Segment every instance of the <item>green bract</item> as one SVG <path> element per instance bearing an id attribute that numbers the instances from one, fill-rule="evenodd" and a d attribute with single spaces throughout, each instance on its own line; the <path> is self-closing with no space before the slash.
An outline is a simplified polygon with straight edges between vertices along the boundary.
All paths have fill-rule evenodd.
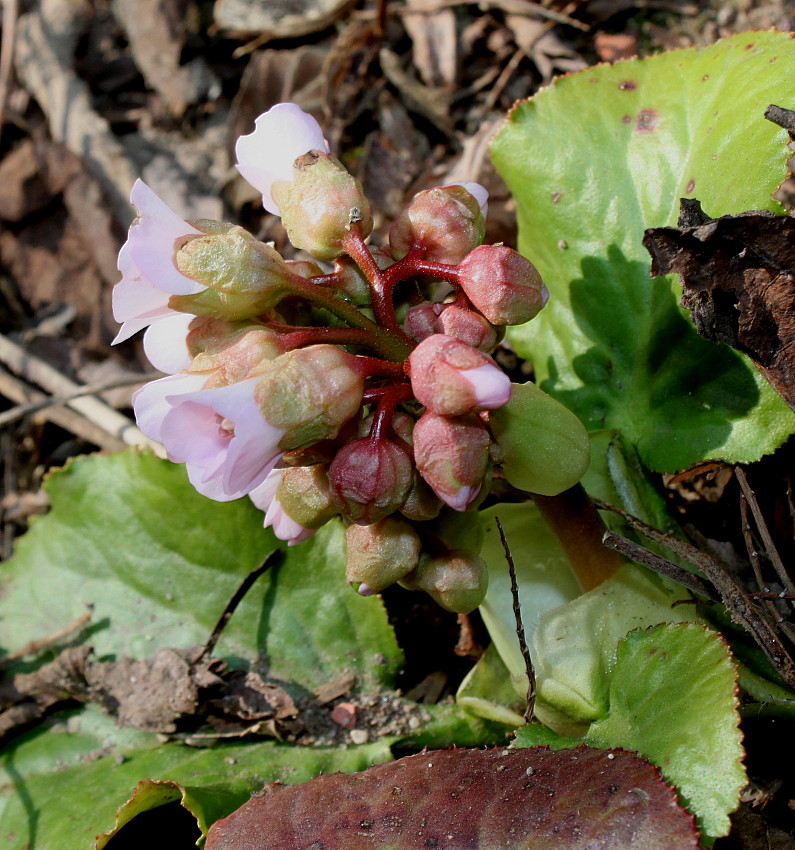
<path id="1" fill-rule="evenodd" d="M 777 448 L 795 428 L 795 417 L 743 355 L 700 338 L 677 304 L 678 287 L 674 279 L 649 279 L 649 258 L 640 242 L 645 228 L 677 224 L 680 197 L 698 198 L 710 217 L 761 208 L 781 211 L 770 195 L 786 176 L 787 133 L 762 117 L 768 104 L 795 107 L 790 77 L 781 71 L 795 62 L 795 43 L 787 32 L 757 32 L 738 35 L 709 46 L 591 68 L 563 77 L 514 109 L 492 144 L 493 159 L 517 201 L 521 251 L 537 266 L 551 293 L 550 302 L 532 324 L 508 331 L 517 351 L 533 360 L 540 386 L 575 411 L 590 429 L 607 427 L 621 430 L 635 443 L 645 464 L 656 471 L 676 470 L 706 458 L 748 463 Z"/>
<path id="2" fill-rule="evenodd" d="M 529 492 L 550 496 L 556 495 L 577 483 L 587 468 L 589 459 L 588 435 L 580 420 L 567 408 L 531 383 L 514 384 L 510 401 L 490 413 L 490 423 L 492 431 L 504 457 L 503 472 L 505 477 L 513 486 Z"/>

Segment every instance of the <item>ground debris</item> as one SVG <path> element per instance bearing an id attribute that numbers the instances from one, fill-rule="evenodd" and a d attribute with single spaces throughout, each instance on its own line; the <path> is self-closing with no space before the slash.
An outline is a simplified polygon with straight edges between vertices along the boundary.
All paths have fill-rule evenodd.
<path id="1" fill-rule="evenodd" d="M 749 356 L 765 377 L 790 406 L 795 410 L 795 216 L 775 215 L 767 211 L 754 211 L 712 219 L 703 212 L 698 202 L 683 199 L 679 227 L 654 228 L 646 231 L 643 243 L 652 256 L 652 275 L 679 273 L 683 291 L 682 306 L 689 311 L 699 334 L 712 341 L 725 343 Z"/>

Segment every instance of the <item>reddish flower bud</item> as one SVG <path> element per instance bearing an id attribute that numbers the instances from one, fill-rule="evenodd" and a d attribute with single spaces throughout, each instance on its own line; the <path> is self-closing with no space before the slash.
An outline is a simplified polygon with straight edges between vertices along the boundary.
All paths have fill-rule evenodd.
<path id="1" fill-rule="evenodd" d="M 496 328 L 483 316 L 473 311 L 453 304 L 443 306 L 436 323 L 437 333 L 444 334 L 458 339 L 470 346 L 486 353 L 491 353 L 500 341 L 500 336 Z"/>
<path id="2" fill-rule="evenodd" d="M 419 342 L 433 335 L 441 332 L 438 327 L 439 316 L 444 308 L 443 304 L 428 302 L 424 302 L 410 308 L 407 312 L 404 321 L 405 332 L 413 339 Z"/>
<path id="3" fill-rule="evenodd" d="M 478 246 L 459 263 L 459 283 L 472 304 L 494 325 L 514 325 L 521 324 L 535 317 L 548 300 L 548 291 L 535 267 L 526 259 L 515 251 L 503 246 Z"/>
<path id="4" fill-rule="evenodd" d="M 421 249 L 425 260 L 453 265 L 458 263 L 471 251 L 482 242 L 485 230 L 485 223 L 479 202 L 472 193 L 460 185 L 429 189 L 418 193 L 393 224 L 389 236 L 391 252 L 395 260 L 404 257 L 413 246 Z"/>
<path id="5" fill-rule="evenodd" d="M 412 482 L 413 466 L 409 452 L 404 447 L 382 437 L 378 439 L 367 437 L 348 444 L 337 453 L 329 470 L 329 483 L 331 492 L 341 512 L 357 523 L 367 525 L 382 519 L 398 509 L 406 497 Z"/>
<path id="6" fill-rule="evenodd" d="M 448 417 L 426 412 L 416 423 L 413 434 L 415 463 L 420 474 L 447 505 L 459 511 L 465 510 L 479 495 L 488 469 L 490 437 L 481 420 L 475 415 Z"/>
<path id="7" fill-rule="evenodd" d="M 510 397 L 511 389 L 510 378 L 488 356 L 455 338 L 437 334 L 423 340 L 412 353 L 409 358 L 412 389 L 417 400 L 431 412 L 451 416 L 459 415 L 481 409 L 494 409 L 506 403 Z"/>
<path id="8" fill-rule="evenodd" d="M 384 589 L 405 576 L 417 566 L 421 546 L 419 537 L 409 523 L 395 517 L 387 517 L 367 526 L 353 525 L 346 529 L 345 537 L 346 549 L 346 580 L 363 595 L 371 595 Z"/>

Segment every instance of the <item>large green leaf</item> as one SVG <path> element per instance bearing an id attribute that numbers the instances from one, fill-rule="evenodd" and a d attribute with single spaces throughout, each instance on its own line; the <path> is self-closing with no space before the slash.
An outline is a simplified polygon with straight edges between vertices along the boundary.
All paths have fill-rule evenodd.
<path id="1" fill-rule="evenodd" d="M 262 527 L 262 514 L 246 499 L 228 503 L 215 503 L 198 494 L 187 481 L 184 468 L 148 455 L 130 451 L 110 457 L 82 457 L 50 476 L 46 485 L 53 506 L 18 543 L 15 555 L 0 570 L 3 592 L 0 602 L 0 646 L 9 651 L 71 623 L 90 604 L 94 606 L 90 642 L 97 653 L 146 657 L 162 646 L 181 648 L 204 642 L 238 584 L 279 542 Z M 363 686 L 389 685 L 402 660 L 380 600 L 359 598 L 344 582 L 343 535 L 338 523 L 330 523 L 308 542 L 288 550 L 283 563 L 257 581 L 226 627 L 216 652 L 227 659 L 267 657 L 272 675 L 310 690 L 344 672 L 355 673 Z"/>
<path id="2" fill-rule="evenodd" d="M 218 818 L 227 815 L 267 782 L 299 783 L 325 772 L 353 772 L 391 758 L 389 739 L 359 747 L 330 749 L 288 746 L 272 742 L 227 744 L 208 749 L 191 748 L 177 743 L 160 744 L 153 735 L 137 734 L 124 745 L 117 742 L 112 754 L 104 754 L 114 737 L 111 722 L 91 710 L 73 715 L 61 728 L 35 730 L 6 748 L 0 762 L 0 845 L 11 850 L 92 850 L 97 834 L 113 831 L 146 809 L 179 799 L 195 817 L 203 831 Z M 150 777 L 157 781 L 146 781 L 133 796 L 139 781 Z"/>
<path id="3" fill-rule="evenodd" d="M 795 43 L 786 32 L 740 33 L 706 48 L 680 50 L 644 59 L 599 66 L 562 78 L 515 108 L 492 144 L 493 160 L 517 200 L 521 251 L 537 265 L 551 292 L 551 301 L 537 319 L 510 332 L 517 351 L 533 360 L 540 386 L 574 410 L 590 428 L 619 429 L 635 443 L 643 460 L 652 470 L 675 470 L 709 457 L 747 463 L 776 448 L 795 428 L 795 417 L 743 355 L 700 338 L 677 304 L 678 287 L 674 279 L 649 279 L 649 259 L 641 243 L 644 228 L 676 224 L 680 197 L 697 197 L 711 217 L 753 209 L 777 209 L 770 195 L 786 176 L 787 134 L 762 117 L 768 103 L 795 107 L 790 75 L 783 72 L 795 63 Z"/>
<path id="4" fill-rule="evenodd" d="M 619 644 L 610 683 L 608 714 L 591 725 L 585 741 L 592 745 L 636 750 L 659 767 L 666 779 L 676 786 L 685 803 L 696 816 L 700 827 L 707 835 L 715 837 L 727 834 L 731 825 L 728 816 L 739 804 L 739 795 L 748 780 L 743 766 L 742 734 L 738 727 L 736 672 L 727 644 L 719 635 L 695 623 L 665 623 L 649 629 L 632 631 Z"/>

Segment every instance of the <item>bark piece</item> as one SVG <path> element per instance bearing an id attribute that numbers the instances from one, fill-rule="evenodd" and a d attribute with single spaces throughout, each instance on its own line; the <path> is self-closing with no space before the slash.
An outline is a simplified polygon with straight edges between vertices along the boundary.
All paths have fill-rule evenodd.
<path id="1" fill-rule="evenodd" d="M 646 231 L 643 242 L 652 257 L 651 274 L 655 276 L 675 272 L 679 274 L 683 292 L 681 305 L 688 310 L 699 334 L 712 341 L 725 343 L 749 356 L 760 371 L 787 403 L 795 410 L 795 219 L 790 215 L 777 216 L 767 211 L 754 211 L 712 219 L 703 212 L 698 201 L 683 199 L 679 227 L 655 228 Z"/>

